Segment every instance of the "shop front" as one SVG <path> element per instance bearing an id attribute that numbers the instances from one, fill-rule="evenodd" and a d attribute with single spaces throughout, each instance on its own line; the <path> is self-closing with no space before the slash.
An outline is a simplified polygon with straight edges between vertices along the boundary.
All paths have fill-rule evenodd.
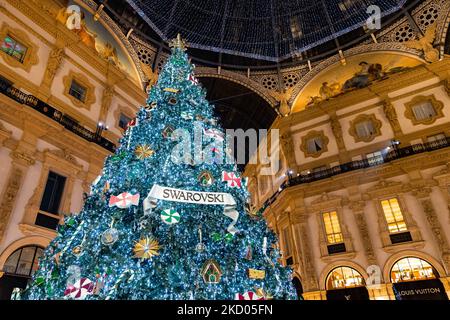
<path id="1" fill-rule="evenodd" d="M 363 276 L 356 270 L 350 267 L 343 266 L 335 268 L 331 271 L 327 278 L 326 285 L 327 289 L 326 294 L 327 300 L 369 300 L 369 294 L 367 289 L 365 283 Z"/>
<path id="2" fill-rule="evenodd" d="M 391 270 L 391 280 L 393 284 L 393 291 L 397 300 L 449 300 L 443 284 L 439 279 L 439 276 L 435 268 L 428 262 L 422 259 L 414 257 L 407 257 L 399 260 L 394 264 Z"/>

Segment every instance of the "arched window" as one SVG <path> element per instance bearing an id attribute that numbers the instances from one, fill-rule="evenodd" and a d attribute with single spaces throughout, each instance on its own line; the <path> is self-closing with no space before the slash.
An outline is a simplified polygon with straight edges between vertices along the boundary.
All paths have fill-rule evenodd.
<path id="1" fill-rule="evenodd" d="M 334 269 L 330 272 L 327 278 L 326 285 L 328 290 L 337 289 L 350 288 L 362 286 L 365 286 L 364 278 L 359 272 L 352 268 L 344 266 L 342 266 Z"/>
<path id="2" fill-rule="evenodd" d="M 432 265 L 426 261 L 422 259 L 414 257 L 407 257 L 399 260 L 394 264 L 391 270 L 391 279 L 392 283 L 421 280 L 434 279 L 438 277 L 438 273 Z"/>
<path id="3" fill-rule="evenodd" d="M 303 288 L 301 282 L 298 277 L 294 277 L 292 281 L 292 283 L 294 287 L 296 290 L 297 295 L 298 299 L 302 300 L 303 299 L 302 295 L 303 291 Z"/>
<path id="4" fill-rule="evenodd" d="M 23 247 L 17 250 L 9 256 L 4 265 L 3 270 L 7 274 L 28 277 L 30 277 L 33 271 L 37 269 L 38 265 L 38 261 L 39 257 L 43 254 L 43 250 L 41 247 L 33 246 L 26 246 L 28 247 Z"/>

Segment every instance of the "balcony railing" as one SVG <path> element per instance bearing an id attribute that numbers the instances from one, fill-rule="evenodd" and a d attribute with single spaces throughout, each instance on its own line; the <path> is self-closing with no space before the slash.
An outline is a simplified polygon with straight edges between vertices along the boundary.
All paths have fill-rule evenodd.
<path id="1" fill-rule="evenodd" d="M 71 118 L 32 95 L 27 94 L 12 86 L 10 82 L 0 77 L 0 92 L 19 103 L 30 107 L 56 122 L 60 123 L 63 127 L 79 136 L 87 141 L 92 142 L 102 147 L 113 153 L 116 147 L 114 143 L 101 136 L 98 132 L 93 132 L 79 124 Z"/>
<path id="2" fill-rule="evenodd" d="M 378 159 L 375 161 L 372 159 L 366 159 L 354 161 L 335 166 L 331 168 L 303 175 L 301 174 L 297 176 L 289 176 L 287 181 L 282 184 L 277 192 L 273 194 L 270 198 L 266 200 L 260 210 L 261 212 L 276 200 L 278 196 L 282 191 L 284 189 L 293 186 L 317 181 L 335 176 L 344 173 L 366 168 L 373 167 L 399 159 L 418 154 L 432 151 L 448 147 L 450 146 L 450 137 L 445 137 L 445 138 L 438 140 L 421 144 L 416 144 L 401 148 L 394 148 L 382 156 L 382 159 Z"/>

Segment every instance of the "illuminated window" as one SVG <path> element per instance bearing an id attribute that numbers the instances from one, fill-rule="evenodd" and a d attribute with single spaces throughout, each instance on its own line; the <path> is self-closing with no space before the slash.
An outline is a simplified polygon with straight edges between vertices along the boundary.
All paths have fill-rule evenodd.
<path id="1" fill-rule="evenodd" d="M 412 111 L 416 120 L 419 121 L 423 120 L 427 120 L 437 116 L 437 113 L 431 101 L 424 101 L 412 106 Z"/>
<path id="2" fill-rule="evenodd" d="M 327 278 L 327 290 L 336 289 L 350 288 L 354 287 L 363 286 L 365 285 L 364 279 L 360 273 L 354 269 L 349 267 L 337 267 L 331 271 Z"/>
<path id="3" fill-rule="evenodd" d="M 397 198 L 393 198 L 381 201 L 382 208 L 385 216 L 388 227 L 390 233 L 396 233 L 400 232 L 407 231 L 407 227 L 400 207 Z"/>
<path id="4" fill-rule="evenodd" d="M 17 275 L 28 277 L 37 269 L 38 265 L 38 259 L 43 253 L 43 249 L 39 247 L 33 246 L 27 246 L 19 249 L 9 256 L 4 265 L 3 270 L 6 274 Z"/>
<path id="5" fill-rule="evenodd" d="M 323 218 L 326 234 L 326 236 L 328 244 L 332 244 L 341 243 L 343 242 L 343 238 L 339 222 L 339 219 L 336 211 L 331 211 L 333 212 L 327 212 L 323 213 Z"/>
<path id="6" fill-rule="evenodd" d="M 361 121 L 355 124 L 355 130 L 358 137 L 363 139 L 366 138 L 370 137 L 376 133 L 373 123 L 371 120 L 364 120 L 366 121 Z"/>
<path id="7" fill-rule="evenodd" d="M 8 34 L 3 40 L 2 44 L 1 45 L 1 50 L 12 57 L 19 61 L 19 62 L 23 63 L 27 51 L 27 47 L 22 44 L 10 36 Z"/>
<path id="8" fill-rule="evenodd" d="M 421 280 L 432 279 L 437 278 L 438 274 L 431 264 L 421 259 L 412 257 L 408 257 L 400 260 L 395 263 L 391 270 L 391 281 L 394 283 L 400 282 Z"/>
<path id="9" fill-rule="evenodd" d="M 69 90 L 69 94 L 74 97 L 78 100 L 82 102 L 84 102 L 86 98 L 86 91 L 87 89 L 77 82 L 78 81 L 72 80 L 71 85 Z"/>

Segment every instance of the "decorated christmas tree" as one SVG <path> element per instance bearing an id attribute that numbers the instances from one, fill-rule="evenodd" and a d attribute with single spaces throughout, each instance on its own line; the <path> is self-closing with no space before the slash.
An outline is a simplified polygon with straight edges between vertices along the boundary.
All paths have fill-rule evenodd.
<path id="1" fill-rule="evenodd" d="M 158 81 L 150 90 L 147 103 L 130 123 L 115 154 L 106 159 L 103 172 L 93 183 L 80 213 L 65 217 L 64 223 L 59 226 L 57 235 L 47 248 L 29 285 L 22 293 L 14 292 L 23 299 L 270 299 L 290 299 L 296 296 L 292 287 L 290 270 L 280 266 L 276 235 L 268 228 L 260 213 L 249 210 L 245 179 L 241 178 L 233 161 L 222 130 L 213 116 L 213 108 L 205 99 L 206 94 L 193 75 L 193 68 L 185 51 L 185 43 L 179 37 L 171 42 L 172 54 L 160 74 Z"/>

